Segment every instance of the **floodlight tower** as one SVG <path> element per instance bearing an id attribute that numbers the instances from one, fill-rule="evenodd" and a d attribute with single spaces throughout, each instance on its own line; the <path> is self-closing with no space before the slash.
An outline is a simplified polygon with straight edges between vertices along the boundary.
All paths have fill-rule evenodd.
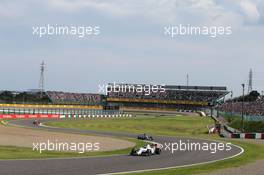
<path id="1" fill-rule="evenodd" d="M 40 65 L 40 74 L 39 87 L 41 98 L 43 97 L 44 87 L 44 78 L 45 64 L 43 60 L 42 63 Z"/>
<path id="2" fill-rule="evenodd" d="M 189 74 L 187 74 L 186 79 L 186 84 L 188 90 L 189 88 Z"/>
<path id="3" fill-rule="evenodd" d="M 251 68 L 249 72 L 248 86 L 248 94 L 252 91 L 253 81 L 253 72 Z"/>
<path id="4" fill-rule="evenodd" d="M 241 132 L 244 132 L 244 104 L 245 98 L 244 100 L 245 95 L 244 91 L 245 93 L 245 84 L 242 84 L 243 93 L 242 94 L 242 103 L 241 118 L 242 118 L 241 121 Z"/>

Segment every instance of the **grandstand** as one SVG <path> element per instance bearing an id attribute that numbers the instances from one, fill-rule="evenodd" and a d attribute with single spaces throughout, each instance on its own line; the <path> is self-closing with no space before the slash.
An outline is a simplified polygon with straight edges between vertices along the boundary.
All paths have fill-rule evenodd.
<path id="1" fill-rule="evenodd" d="M 102 104 L 104 96 L 100 94 L 96 94 L 80 93 L 58 92 L 60 91 L 47 91 L 46 93 L 50 100 L 55 104 L 71 104 L 94 105 L 98 105 Z"/>
<path id="2" fill-rule="evenodd" d="M 54 109 L 62 108 L 81 109 L 85 108 L 85 110 L 90 109 L 123 110 L 134 108 L 147 109 L 183 110 L 201 110 L 215 105 L 216 101 L 224 97 L 228 92 L 226 87 L 210 86 L 194 86 L 158 85 L 153 89 L 154 85 L 140 85 L 143 87 L 141 92 L 136 90 L 132 91 L 128 88 L 121 91 L 117 89 L 108 90 L 106 95 L 101 94 L 83 93 L 76 93 L 57 91 L 48 91 L 41 93 L 38 91 L 16 92 L 12 91 L 1 91 L 0 98 L 0 102 L 3 104 L 20 104 L 39 105 L 38 108 L 42 105 L 49 105 L 40 108 Z M 126 84 L 127 87 L 138 86 L 138 84 Z M 34 106 L 24 106 L 33 109 Z M 149 88 L 153 88 L 151 92 Z M 109 87 L 114 84 L 109 84 Z M 123 85 L 122 83 L 117 85 Z M 143 91 L 149 91 L 146 93 Z"/>
<path id="3" fill-rule="evenodd" d="M 108 105 L 116 105 L 120 106 L 124 108 L 158 108 L 165 109 L 163 108 L 174 109 L 195 110 L 199 110 L 214 105 L 216 101 L 224 97 L 228 92 L 226 87 L 210 86 L 185 86 L 163 85 L 164 91 L 150 92 L 147 96 L 144 92 L 140 92 L 133 90 L 131 90 L 130 87 L 134 87 L 138 85 L 130 84 L 119 84 L 119 86 L 128 87 L 124 90 L 120 91 L 117 89 L 113 90 L 109 89 L 107 95 L 107 99 Z M 109 84 L 109 87 L 113 86 L 113 84 Z M 143 89 L 147 85 L 142 85 Z M 161 85 L 158 86 L 161 87 Z"/>
<path id="4" fill-rule="evenodd" d="M 38 91 L 15 92 L 13 92 L 15 91 L 2 91 L 0 94 L 0 101 L 3 103 L 13 103 L 34 104 L 51 104 L 58 105 L 56 104 L 68 105 L 101 105 L 104 100 L 103 101 L 104 96 L 101 94 L 80 93 L 75 93 L 56 91 L 48 91 L 43 93 L 45 94 L 42 94 Z"/>
<path id="5" fill-rule="evenodd" d="M 34 90 L 32 91 L 21 92 L 11 91 L 3 91 L 0 95 L 0 113 L 3 114 L 59 114 L 76 115 L 74 114 L 85 115 L 119 114 L 119 111 L 114 110 L 108 111 L 110 110 L 103 110 L 104 95 L 100 94 L 78 93 L 63 92 L 59 91 L 49 91 L 41 93 L 42 92 Z"/>
<path id="6" fill-rule="evenodd" d="M 244 113 L 245 115 L 256 116 L 264 116 L 264 98 L 262 97 L 258 99 L 257 100 L 248 102 L 244 102 Z M 224 112 L 230 113 L 234 113 L 239 114 L 242 112 L 242 102 L 238 101 L 239 102 L 233 101 L 229 101 L 221 105 L 219 109 Z"/>

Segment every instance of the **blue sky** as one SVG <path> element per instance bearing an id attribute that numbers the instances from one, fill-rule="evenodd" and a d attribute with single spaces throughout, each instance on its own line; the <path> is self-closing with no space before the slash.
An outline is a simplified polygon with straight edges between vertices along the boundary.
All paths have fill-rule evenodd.
<path id="1" fill-rule="evenodd" d="M 43 59 L 47 65 L 45 75 L 45 89 L 50 90 L 60 90 L 78 92 L 98 92 L 98 84 L 104 84 L 109 82 L 164 84 L 185 84 L 187 72 L 190 79 L 190 85 L 217 85 L 226 86 L 237 95 L 241 92 L 241 83 L 247 83 L 248 72 L 251 67 L 254 73 L 253 88 L 260 91 L 264 89 L 264 1 L 260 0 L 167 0 L 51 0 L 44 1 L 27 0 L 1 0 L 0 5 L 0 44 L 1 48 L 0 57 L 1 65 L 0 74 L 1 80 L 0 89 L 23 90 L 38 88 L 39 74 L 39 65 Z M 68 36 L 52 36 L 40 38 L 32 34 L 32 27 L 47 24 L 55 25 L 90 26 L 100 26 L 101 35 L 97 36 L 80 38 Z M 200 26 L 232 26 L 232 35 L 213 38 L 205 36 L 181 36 L 173 38 L 169 38 L 164 35 L 164 26 L 169 25 L 180 25 L 178 24 Z"/>

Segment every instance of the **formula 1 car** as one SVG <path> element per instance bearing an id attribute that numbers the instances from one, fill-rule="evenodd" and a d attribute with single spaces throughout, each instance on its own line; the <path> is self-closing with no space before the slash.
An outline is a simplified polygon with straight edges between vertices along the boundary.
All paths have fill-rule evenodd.
<path id="1" fill-rule="evenodd" d="M 34 126 L 39 126 L 40 125 L 40 121 L 38 120 L 34 120 L 33 123 Z"/>
<path id="2" fill-rule="evenodd" d="M 147 144 L 146 146 L 142 147 L 138 148 L 140 149 L 133 148 L 130 153 L 130 155 L 135 156 L 147 156 L 156 155 L 154 154 L 159 155 L 161 153 L 161 149 L 159 145 L 157 144 Z"/>
<path id="3" fill-rule="evenodd" d="M 147 134 L 141 134 L 143 135 L 139 135 L 138 134 L 137 139 L 144 140 L 148 140 L 152 141 L 153 139 L 153 137 L 151 136 L 145 135 Z"/>

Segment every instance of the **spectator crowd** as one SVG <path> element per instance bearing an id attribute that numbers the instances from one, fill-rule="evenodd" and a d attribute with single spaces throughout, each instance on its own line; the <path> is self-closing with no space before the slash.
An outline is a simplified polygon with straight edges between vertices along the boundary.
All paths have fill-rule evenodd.
<path id="1" fill-rule="evenodd" d="M 260 116 L 264 116 L 264 98 L 262 97 L 254 101 L 248 102 L 244 102 L 244 113 L 245 115 Z M 220 106 L 220 110 L 224 112 L 235 113 L 242 113 L 242 102 L 240 101 L 241 102 L 228 101 Z"/>
<path id="2" fill-rule="evenodd" d="M 100 104 L 102 100 L 102 95 L 98 94 L 80 93 L 61 92 L 59 92 L 61 91 L 47 91 L 46 93 L 53 103 L 62 104 Z"/>
<path id="3" fill-rule="evenodd" d="M 163 92 L 157 91 L 159 92 L 152 92 L 148 95 L 145 95 L 144 92 L 139 92 L 135 91 L 131 92 L 132 91 L 120 92 L 113 92 L 115 91 L 108 92 L 107 97 L 112 98 L 141 99 L 160 100 L 184 100 L 188 101 L 205 102 L 211 102 L 225 95 L 227 91 L 214 91 L 206 90 L 208 91 L 202 90 L 182 90 L 168 89 Z"/>

